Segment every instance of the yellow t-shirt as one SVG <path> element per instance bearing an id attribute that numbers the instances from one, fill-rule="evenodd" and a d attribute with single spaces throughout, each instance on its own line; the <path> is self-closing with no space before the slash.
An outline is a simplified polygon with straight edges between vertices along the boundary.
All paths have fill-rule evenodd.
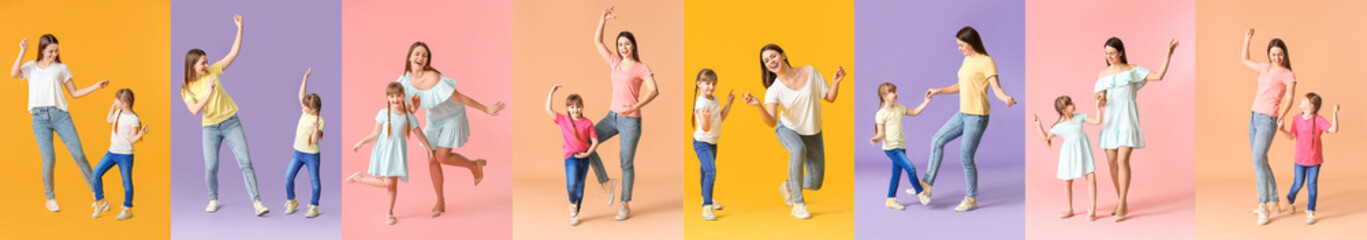
<path id="1" fill-rule="evenodd" d="M 884 136 L 882 150 L 905 149 L 905 143 L 902 123 L 906 113 L 907 108 L 899 104 L 894 104 L 892 109 L 884 109 L 880 107 L 876 114 L 875 120 L 875 124 L 884 126 Z"/>
<path id="2" fill-rule="evenodd" d="M 314 132 L 319 131 L 324 131 L 325 123 L 324 119 L 317 115 L 307 114 L 301 114 L 296 131 L 296 135 L 293 146 L 295 150 L 305 153 L 315 154 L 320 152 L 317 138 L 313 140 L 313 144 L 309 142 Z M 317 124 L 316 131 L 314 126 L 315 120 Z"/>
<path id="3" fill-rule="evenodd" d="M 181 91 L 181 97 L 196 100 L 209 93 L 211 84 L 218 84 L 214 94 L 208 100 L 201 112 L 202 120 L 202 126 L 211 126 L 222 122 L 235 115 L 238 109 L 231 97 L 227 94 L 223 85 L 218 78 L 223 72 L 223 67 L 217 63 L 207 68 L 207 74 L 196 81 L 189 83 L 188 87 Z"/>
<path id="4" fill-rule="evenodd" d="M 977 55 L 979 56 L 965 57 L 961 67 L 958 73 L 959 82 L 958 82 L 961 112 L 974 115 L 989 115 L 990 105 L 987 95 L 989 84 L 987 78 L 998 75 L 994 60 L 990 57 L 986 55 Z"/>

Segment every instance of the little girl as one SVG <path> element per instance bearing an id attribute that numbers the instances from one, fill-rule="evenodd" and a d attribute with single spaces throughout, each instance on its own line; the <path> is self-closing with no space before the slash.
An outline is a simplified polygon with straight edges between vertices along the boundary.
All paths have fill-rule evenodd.
<path id="1" fill-rule="evenodd" d="M 1295 198 L 1302 186 L 1307 186 L 1309 201 L 1306 211 L 1306 224 L 1315 224 L 1314 212 L 1316 208 L 1318 175 L 1323 161 L 1322 144 L 1320 138 L 1323 133 L 1336 133 L 1338 129 L 1338 113 L 1340 109 L 1339 105 L 1334 105 L 1332 122 L 1326 121 L 1326 119 L 1318 114 L 1322 101 L 1321 97 L 1315 93 L 1311 92 L 1306 94 L 1299 105 L 1303 113 L 1293 118 L 1289 130 L 1279 126 L 1279 130 L 1287 137 L 1295 140 L 1295 159 L 1294 170 L 1295 174 L 1294 183 L 1286 197 L 1293 213 L 1295 208 Z"/>
<path id="2" fill-rule="evenodd" d="M 109 205 L 104 196 L 102 177 L 115 165 L 119 166 L 124 188 L 125 197 L 122 209 L 116 220 L 126 220 L 133 216 L 131 212 L 134 189 L 132 179 L 132 171 L 134 155 L 133 143 L 140 141 L 149 130 L 148 126 L 142 126 L 138 115 L 133 111 L 134 95 L 130 89 L 125 88 L 116 91 L 114 101 L 107 116 L 107 123 L 112 124 L 111 139 L 109 151 L 95 167 L 93 181 L 93 187 L 95 198 L 93 218 L 98 218 L 102 212 L 109 210 Z"/>
<path id="3" fill-rule="evenodd" d="M 1086 176 L 1090 198 L 1090 204 L 1087 212 L 1089 221 L 1095 221 L 1096 193 L 1096 185 L 1094 175 L 1095 168 L 1093 160 L 1092 147 L 1088 136 L 1085 132 L 1083 123 L 1094 125 L 1100 125 L 1103 121 L 1103 114 L 1099 114 L 1094 118 L 1082 113 L 1076 113 L 1076 108 L 1069 96 L 1064 95 L 1056 98 L 1054 106 L 1059 118 L 1047 132 L 1040 122 L 1038 116 L 1034 115 L 1034 122 L 1037 126 L 1041 136 L 1045 139 L 1048 146 L 1052 147 L 1052 138 L 1061 136 L 1064 140 L 1059 155 L 1057 177 L 1064 181 L 1067 210 L 1061 214 L 1061 218 L 1069 218 L 1073 216 L 1072 193 L 1072 185 L 1073 179 Z M 1098 104 L 1098 113 L 1104 113 L 1103 109 L 1104 105 Z"/>
<path id="4" fill-rule="evenodd" d="M 377 123 L 372 133 L 353 145 L 353 151 L 357 151 L 365 144 L 373 141 L 377 142 L 372 149 L 368 172 L 372 177 L 363 177 L 359 171 L 346 178 L 348 182 L 357 183 L 386 188 L 388 192 L 388 207 L 386 221 L 387 225 L 393 225 L 397 221 L 393 214 L 393 210 L 396 196 L 396 180 L 407 182 L 407 138 L 415 134 L 423 149 L 431 151 L 426 137 L 416 123 L 418 119 L 408 110 L 408 106 L 405 102 L 404 87 L 399 83 L 395 82 L 387 85 L 386 89 L 387 107 L 379 112 L 375 119 Z"/>
<path id="5" fill-rule="evenodd" d="M 888 209 L 903 210 L 904 206 L 896 200 L 896 194 L 900 177 L 904 170 L 907 174 L 909 183 L 912 184 L 913 189 L 906 189 L 908 193 L 916 194 L 921 204 L 926 205 L 930 203 L 930 192 L 925 183 L 917 179 L 915 167 L 906 156 L 905 145 L 902 124 L 902 116 L 917 116 L 923 111 L 931 99 L 930 95 L 926 95 L 923 102 L 916 108 L 909 110 L 904 106 L 896 103 L 898 95 L 894 84 L 885 82 L 878 87 L 878 94 L 880 105 L 875 117 L 875 136 L 870 139 L 870 144 L 876 146 L 879 141 L 883 141 L 882 148 L 893 163 L 893 169 L 885 205 Z"/>
<path id="6" fill-rule="evenodd" d="M 735 96 L 729 91 L 726 105 L 724 109 L 714 96 L 717 76 L 714 70 L 706 68 L 700 71 L 696 79 L 695 95 L 697 96 L 693 110 L 695 130 L 693 136 L 693 144 L 696 155 L 701 165 L 701 177 L 703 204 L 702 218 L 708 221 L 713 221 L 717 218 L 712 210 L 719 210 L 723 207 L 712 199 L 716 173 L 716 167 L 715 163 L 717 152 L 717 145 L 722 127 L 722 122 L 729 113 Z"/>
<path id="7" fill-rule="evenodd" d="M 285 186 L 287 198 L 285 214 L 291 214 L 295 212 L 298 204 L 295 199 L 294 182 L 297 173 L 302 167 L 307 166 L 312 190 L 312 196 L 308 211 L 305 215 L 308 218 L 314 218 L 319 214 L 317 209 L 319 202 L 321 186 L 319 173 L 320 163 L 320 151 L 318 142 L 323 135 L 323 130 L 325 126 L 325 120 L 320 116 L 321 104 L 321 99 L 317 93 L 310 94 L 306 92 L 309 77 L 311 73 L 311 67 L 305 73 L 299 92 L 299 97 L 303 112 L 299 120 L 293 145 L 296 150 L 286 170 Z"/>
<path id="8" fill-rule="evenodd" d="M 577 94 L 571 94 L 566 98 L 567 115 L 555 112 L 552 106 L 554 92 L 562 86 L 557 84 L 553 86 L 548 94 L 545 107 L 545 111 L 561 129 L 564 153 L 564 163 L 566 175 L 566 187 L 570 203 L 569 207 L 570 225 L 575 226 L 579 225 L 578 215 L 582 201 L 586 176 L 588 170 L 589 156 L 594 153 L 599 143 L 592 121 L 583 116 L 583 99 Z"/>

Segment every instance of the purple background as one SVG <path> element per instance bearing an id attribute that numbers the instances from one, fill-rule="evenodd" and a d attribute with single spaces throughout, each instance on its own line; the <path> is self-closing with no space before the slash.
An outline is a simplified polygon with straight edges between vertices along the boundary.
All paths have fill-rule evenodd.
<path id="1" fill-rule="evenodd" d="M 1024 77 L 1024 1 L 878 1 L 862 0 L 856 2 L 856 63 L 859 67 L 855 101 L 856 215 L 856 239 L 882 239 L 913 234 L 917 237 L 953 237 L 957 239 L 1015 239 L 1024 237 L 1024 189 L 1023 138 L 1025 90 Z M 964 26 L 973 26 L 983 37 L 986 50 L 996 61 L 1002 86 L 1019 104 L 1009 108 L 991 95 L 991 119 L 975 158 L 979 171 L 979 210 L 961 214 L 952 210 L 964 197 L 964 178 L 959 160 L 960 138 L 946 144 L 943 162 L 933 192 L 933 202 L 928 206 L 921 206 L 914 196 L 901 191 L 910 187 L 904 175 L 899 181 L 898 200 L 908 207 L 903 212 L 884 208 L 892 164 L 879 146 L 871 146 L 867 141 L 873 134 L 873 120 L 878 104 L 876 89 L 884 81 L 898 85 L 899 103 L 911 108 L 919 105 L 926 89 L 945 87 L 956 83 L 963 56 L 956 48 L 954 34 Z M 918 178 L 927 170 L 931 136 L 959 109 L 959 95 L 938 95 L 920 116 L 903 118 L 908 156 L 917 169 Z"/>
<path id="2" fill-rule="evenodd" d="M 340 3 L 336 1 L 172 1 L 171 90 L 177 101 L 172 102 L 172 239 L 281 239 L 288 238 L 311 239 L 340 239 L 340 170 L 339 155 L 335 154 L 341 148 L 339 128 L 342 124 L 340 117 Z M 205 49 L 211 64 L 224 56 L 231 46 L 235 31 L 232 14 L 241 14 L 244 18 L 244 38 L 241 53 L 221 78 L 224 87 L 239 107 L 238 115 L 245 128 L 262 202 L 273 211 L 263 217 L 255 217 L 235 158 L 225 142 L 220 152 L 219 192 L 220 210 L 216 213 L 203 212 L 207 202 L 200 117 L 189 114 L 179 94 L 184 72 L 184 54 L 191 48 Z M 299 213 L 284 215 L 284 180 L 286 168 L 294 151 L 292 145 L 298 118 L 302 114 L 297 97 L 300 81 L 307 67 L 313 67 L 309 91 L 321 95 L 323 102 L 322 114 L 327 123 L 322 143 L 321 176 L 323 186 L 319 217 L 310 220 L 302 216 L 312 195 L 307 170 L 301 170 L 296 178 L 296 198 L 301 204 Z"/>

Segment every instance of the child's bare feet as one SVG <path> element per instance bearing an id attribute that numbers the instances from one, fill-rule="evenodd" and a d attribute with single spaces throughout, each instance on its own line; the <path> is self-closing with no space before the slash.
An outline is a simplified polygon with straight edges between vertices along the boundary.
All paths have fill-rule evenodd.
<path id="1" fill-rule="evenodd" d="M 363 171 L 358 171 L 346 178 L 346 180 L 347 182 L 352 183 L 356 182 L 361 176 L 362 172 Z"/>
<path id="2" fill-rule="evenodd" d="M 481 183 L 484 177 L 484 173 L 483 169 L 487 164 L 487 159 L 478 159 L 473 162 L 475 162 L 474 167 L 471 168 L 471 171 L 474 178 L 474 185 L 477 186 Z"/>

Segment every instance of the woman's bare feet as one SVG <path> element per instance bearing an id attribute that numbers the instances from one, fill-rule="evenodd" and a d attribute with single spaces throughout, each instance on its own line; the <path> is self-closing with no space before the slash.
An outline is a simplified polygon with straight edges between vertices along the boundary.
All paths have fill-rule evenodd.
<path id="1" fill-rule="evenodd" d="M 434 218 L 438 217 L 443 213 L 445 212 L 445 207 L 444 202 L 438 202 L 436 206 L 432 209 L 432 217 Z"/>
<path id="2" fill-rule="evenodd" d="M 1072 209 L 1068 209 L 1068 210 L 1062 213 L 1060 217 L 1062 219 L 1066 219 L 1071 217 L 1074 216 L 1073 210 Z"/>

